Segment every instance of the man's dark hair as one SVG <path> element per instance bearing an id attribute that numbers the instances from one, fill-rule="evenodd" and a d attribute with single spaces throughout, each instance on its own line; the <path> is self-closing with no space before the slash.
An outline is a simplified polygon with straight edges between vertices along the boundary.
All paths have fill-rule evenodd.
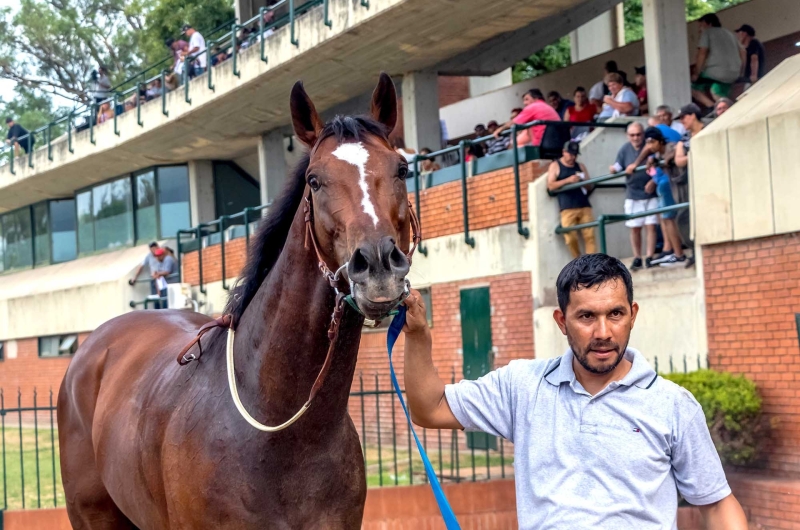
<path id="1" fill-rule="evenodd" d="M 537 88 L 529 89 L 526 93 L 531 97 L 534 99 L 543 100 L 545 99 L 543 94 L 541 90 Z"/>
<path id="2" fill-rule="evenodd" d="M 558 304 L 562 312 L 566 313 L 566 309 L 569 303 L 571 292 L 600 285 L 608 281 L 619 279 L 626 286 L 628 303 L 633 303 L 633 286 L 630 273 L 626 266 L 618 259 L 601 253 L 582 255 L 569 263 L 561 271 L 556 282 Z"/>
<path id="3" fill-rule="evenodd" d="M 165 46 L 169 48 L 171 48 L 172 45 L 175 41 L 175 39 L 171 37 L 169 37 L 165 39 Z"/>
<path id="4" fill-rule="evenodd" d="M 713 13 L 708 14 L 704 15 L 698 20 L 712 27 L 721 27 L 721 23 L 717 15 Z"/>
<path id="5" fill-rule="evenodd" d="M 583 92 L 584 94 L 586 91 L 586 90 L 583 86 L 580 86 L 576 87 L 573 93 Z"/>
<path id="6" fill-rule="evenodd" d="M 560 99 L 561 99 L 561 96 L 559 92 L 554 90 L 548 93 L 548 98 L 554 97 Z"/>
<path id="7" fill-rule="evenodd" d="M 12 117 L 6 117 L 5 122 L 7 124 L 8 124 L 14 121 Z"/>
<path id="8" fill-rule="evenodd" d="M 149 244 L 149 248 L 158 247 L 159 247 L 159 244 L 155 241 L 154 241 Z"/>
<path id="9" fill-rule="evenodd" d="M 618 68 L 617 64 L 614 60 L 610 60 L 605 63 L 605 70 L 607 73 L 611 73 L 618 72 Z"/>

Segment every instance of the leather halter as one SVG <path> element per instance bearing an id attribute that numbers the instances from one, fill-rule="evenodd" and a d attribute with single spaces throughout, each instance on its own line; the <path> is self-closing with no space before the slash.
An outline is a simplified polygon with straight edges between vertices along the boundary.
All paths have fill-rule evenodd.
<path id="1" fill-rule="evenodd" d="M 313 225 L 312 191 L 304 199 L 304 220 L 306 225 L 305 242 L 306 250 L 310 240 L 317 257 L 319 269 L 336 293 L 336 299 L 328 331 L 329 347 L 323 364 L 304 405 L 288 420 L 278 426 L 268 426 L 259 422 L 248 413 L 241 402 L 236 388 L 233 357 L 234 329 L 233 317 L 227 314 L 203 325 L 199 330 L 196 337 L 182 349 L 177 358 L 177 363 L 183 366 L 202 357 L 201 337 L 215 327 L 228 328 L 228 337 L 226 351 L 229 386 L 235 405 L 244 419 L 254 427 L 265 432 L 276 432 L 286 428 L 298 420 L 308 409 L 322 386 L 331 366 L 336 341 L 344 312 L 344 304 L 347 303 L 363 316 L 363 312 L 358 307 L 352 297 L 353 293 L 345 294 L 339 291 L 338 284 L 341 279 L 340 271 L 346 269 L 347 263 L 339 267 L 335 273 L 329 268 L 320 251 Z M 412 233 L 412 246 L 406 255 L 410 266 L 413 254 L 422 238 L 419 220 L 409 199 L 408 208 Z M 407 291 L 397 299 L 394 309 L 401 304 L 407 294 Z M 187 353 L 196 343 L 198 347 L 198 355 Z"/>

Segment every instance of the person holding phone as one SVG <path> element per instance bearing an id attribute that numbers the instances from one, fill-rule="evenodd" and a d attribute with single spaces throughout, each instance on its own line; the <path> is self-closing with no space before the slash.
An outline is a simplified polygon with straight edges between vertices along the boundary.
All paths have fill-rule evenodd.
<path id="1" fill-rule="evenodd" d="M 548 169 L 547 182 L 548 190 L 555 191 L 569 184 L 574 184 L 588 179 L 588 172 L 583 164 L 578 162 L 577 158 L 580 153 L 580 146 L 578 142 L 570 141 L 564 145 L 561 158 L 551 163 Z M 560 192 L 557 196 L 559 204 L 562 228 L 590 222 L 594 220 L 592 209 L 588 196 L 593 188 L 592 184 L 578 188 Z M 595 239 L 594 228 L 585 228 L 580 230 L 584 242 L 585 252 L 589 254 L 597 252 Z M 564 233 L 565 242 L 573 257 L 581 256 L 577 230 Z"/>

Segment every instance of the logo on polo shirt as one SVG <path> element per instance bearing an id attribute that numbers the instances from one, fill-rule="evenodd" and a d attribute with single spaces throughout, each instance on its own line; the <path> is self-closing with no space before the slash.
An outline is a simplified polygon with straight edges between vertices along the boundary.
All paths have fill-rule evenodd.
<path id="1" fill-rule="evenodd" d="M 642 431 L 638 428 L 633 428 L 633 432 L 639 433 Z"/>

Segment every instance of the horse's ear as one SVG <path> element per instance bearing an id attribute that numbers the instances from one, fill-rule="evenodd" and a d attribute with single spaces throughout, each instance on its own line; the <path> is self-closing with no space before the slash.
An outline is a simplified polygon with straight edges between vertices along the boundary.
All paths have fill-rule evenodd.
<path id="1" fill-rule="evenodd" d="M 304 89 L 302 82 L 298 81 L 294 85 L 291 93 L 290 104 L 293 126 L 296 135 L 304 144 L 310 148 L 314 146 L 324 125 L 317 112 L 311 100 Z"/>
<path id="2" fill-rule="evenodd" d="M 385 126 L 387 130 L 387 135 L 393 131 L 397 121 L 397 98 L 395 86 L 390 76 L 385 73 L 381 73 L 379 81 L 373 93 L 371 107 L 371 114 L 374 119 Z"/>

